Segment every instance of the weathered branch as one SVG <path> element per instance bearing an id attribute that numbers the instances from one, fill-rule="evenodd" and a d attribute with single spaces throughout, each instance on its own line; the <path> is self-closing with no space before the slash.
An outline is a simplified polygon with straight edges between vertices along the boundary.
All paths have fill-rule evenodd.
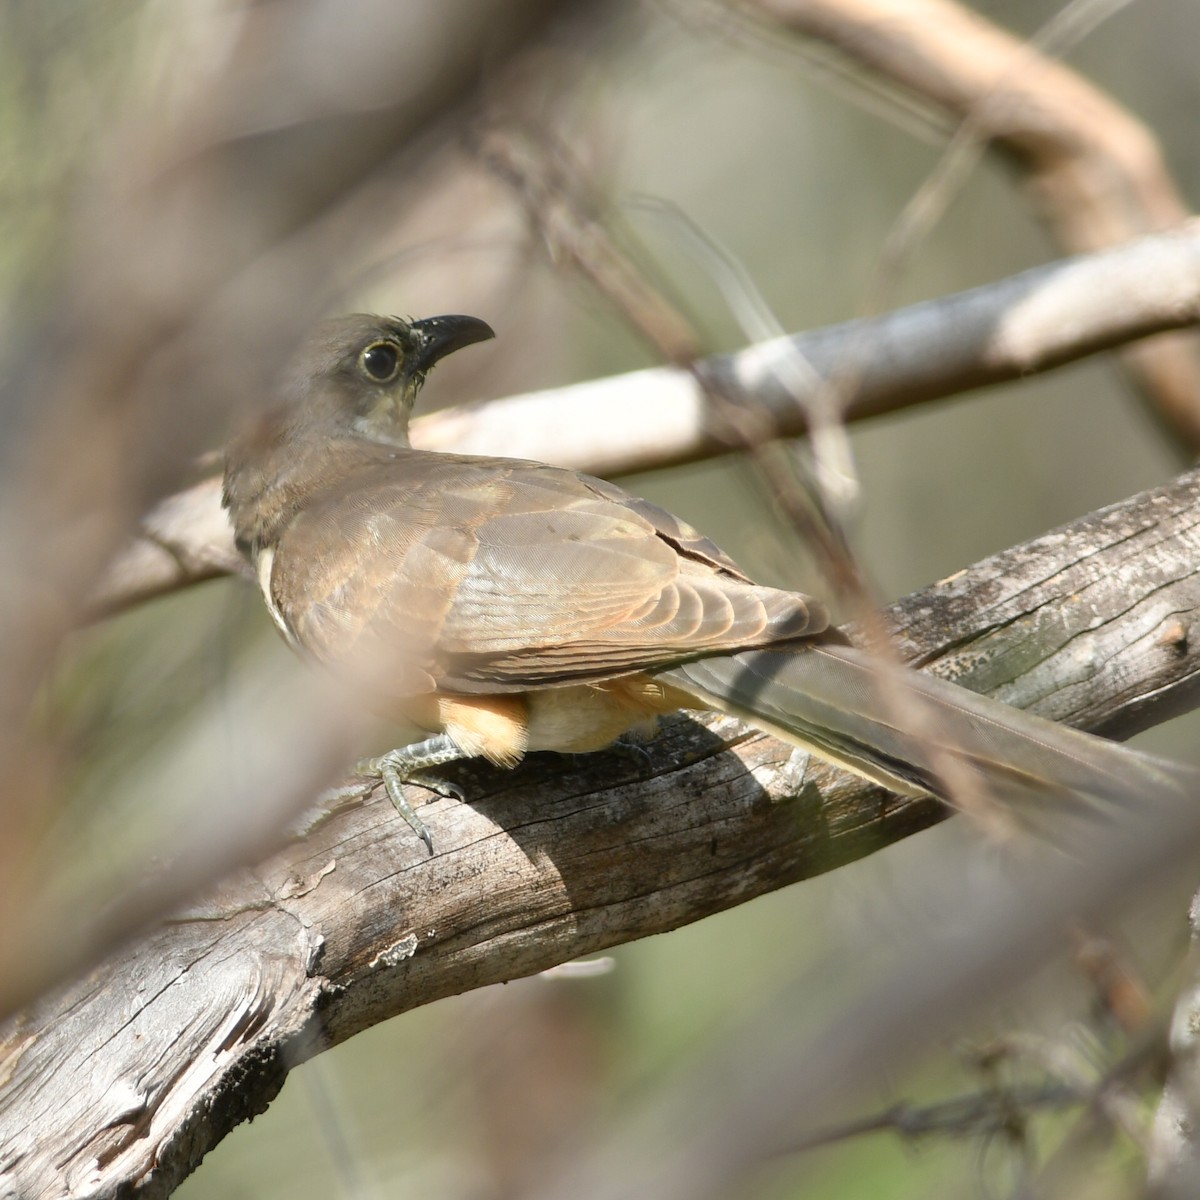
<path id="1" fill-rule="evenodd" d="M 757 346 L 703 363 L 730 392 L 748 388 L 772 415 L 782 436 L 804 432 L 804 409 L 795 392 L 781 386 L 776 373 L 793 355 L 805 359 L 816 382 L 855 360 L 862 374 L 849 419 L 857 419 L 1040 372 L 1158 331 L 1194 324 L 1200 317 L 1200 222 L 1191 222 L 1176 232 L 1149 237 L 1113 250 L 1042 266 L 990 285 L 902 309 L 874 320 L 851 322 Z M 414 423 L 413 442 L 427 449 L 529 457 L 608 476 L 705 457 L 726 449 L 708 418 L 703 393 L 690 373 L 674 368 L 658 368 L 423 416 Z M 211 479 L 164 502 L 143 520 L 144 534 L 114 562 L 95 597 L 98 609 L 109 612 L 236 568 L 237 558 L 219 506 L 219 485 Z"/>
<path id="2" fill-rule="evenodd" d="M 440 801 L 422 810 L 440 853 L 430 859 L 383 799 L 333 813 L 278 855 L 42 1002 L 7 1029 L 0 1067 L 0 1183 L 20 1196 L 164 1196 L 231 1127 L 268 1105 L 292 1065 L 378 1021 L 436 998 L 535 971 L 604 947 L 665 930 L 864 856 L 943 818 L 934 802 L 901 802 L 822 767 L 812 767 L 799 796 L 780 791 L 786 747 L 723 718 L 700 724 L 679 718 L 650 747 L 650 761 L 603 755 L 574 760 L 540 755 L 514 774 L 475 770 L 464 778 L 471 805 Z M 984 562 L 890 609 L 902 653 L 955 678 L 1073 723 L 1125 733 L 1193 704 L 1200 670 L 1196 631 L 1200 609 L 1200 471 Z"/>
<path id="3" fill-rule="evenodd" d="M 1094 250 L 1179 224 L 1188 215 L 1184 199 L 1166 164 L 1153 131 L 1093 83 L 1050 55 L 1064 52 L 1060 37 L 1071 24 L 1051 19 L 1039 37 L 1028 43 L 954 0 L 740 0 L 791 31 L 827 42 L 878 76 L 900 86 L 963 123 L 962 128 L 997 150 L 1022 173 L 1040 214 L 1065 253 Z M 1200 355 L 1194 335 L 1180 335 L 1125 349 L 1119 357 L 1133 383 L 1139 387 L 1166 428 L 1194 453 L 1200 443 Z"/>

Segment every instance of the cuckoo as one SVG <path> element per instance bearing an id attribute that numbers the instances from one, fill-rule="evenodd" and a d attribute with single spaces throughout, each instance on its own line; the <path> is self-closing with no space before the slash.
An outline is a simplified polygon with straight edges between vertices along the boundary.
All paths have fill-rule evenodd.
<path id="1" fill-rule="evenodd" d="M 457 758 L 478 756 L 509 768 L 530 751 L 588 752 L 601 749 L 679 709 L 713 709 L 732 715 L 900 793 L 946 795 L 965 783 L 1008 801 L 1068 796 L 1109 800 L 1179 785 L 1183 768 L 1004 705 L 923 672 L 884 665 L 832 627 L 826 608 L 812 596 L 755 584 L 716 544 L 678 517 L 601 479 L 532 461 L 428 452 L 410 447 L 407 424 L 428 370 L 443 356 L 494 335 L 484 321 L 460 315 L 417 320 L 355 315 L 326 322 L 309 338 L 282 380 L 277 403 L 260 414 L 227 450 L 224 495 L 238 545 L 253 564 L 268 610 L 285 639 L 302 655 L 346 677 L 374 708 L 429 734 L 424 739 L 358 765 L 361 774 L 382 779 L 394 804 L 432 849 L 427 830 L 405 800 L 403 785 Z"/>

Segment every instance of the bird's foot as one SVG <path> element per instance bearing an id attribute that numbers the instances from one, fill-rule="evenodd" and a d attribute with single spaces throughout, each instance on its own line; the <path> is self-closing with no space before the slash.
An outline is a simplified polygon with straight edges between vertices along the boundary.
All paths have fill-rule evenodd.
<path id="1" fill-rule="evenodd" d="M 355 766 L 355 774 L 365 779 L 364 791 L 370 790 L 376 780 L 381 780 L 395 809 L 426 846 L 431 855 L 433 851 L 432 839 L 428 829 L 409 803 L 404 792 L 404 784 L 411 783 L 427 788 L 442 796 L 463 800 L 463 792 L 456 784 L 430 773 L 430 769 L 464 757 L 463 752 L 453 740 L 443 733 L 423 741 L 392 750 L 380 756 L 361 760 Z"/>
<path id="2" fill-rule="evenodd" d="M 652 756 L 644 743 L 645 739 L 636 735 L 625 734 L 615 740 L 609 748 L 610 752 L 616 753 L 629 762 L 633 763 L 638 769 L 645 770 L 653 761 Z"/>

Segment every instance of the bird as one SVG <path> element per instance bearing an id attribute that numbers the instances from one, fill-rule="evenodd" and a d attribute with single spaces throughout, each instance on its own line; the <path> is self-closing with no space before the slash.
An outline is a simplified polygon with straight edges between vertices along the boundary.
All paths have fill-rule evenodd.
<path id="1" fill-rule="evenodd" d="M 409 780 L 443 790 L 437 768 L 459 759 L 482 757 L 499 767 L 515 767 L 529 751 L 587 753 L 651 732 L 659 716 L 681 710 L 714 710 L 731 715 L 895 792 L 954 800 L 955 788 L 979 787 L 1006 804 L 1072 798 L 1115 803 L 1147 792 L 1194 787 L 1195 777 L 1181 766 L 1011 707 L 922 671 L 885 663 L 834 627 L 825 604 L 807 594 L 755 584 L 717 544 L 677 516 L 602 479 L 535 461 L 432 452 L 411 447 L 408 432 L 413 405 L 430 369 L 447 355 L 495 336 L 486 321 L 458 314 L 419 319 L 353 314 L 318 324 L 282 374 L 276 397 L 228 444 L 222 494 L 239 550 L 250 561 L 274 625 L 297 652 L 350 683 L 375 711 L 420 729 L 428 736 L 357 764 L 358 774 L 386 793 L 432 853 L 432 839 L 403 793 Z"/>

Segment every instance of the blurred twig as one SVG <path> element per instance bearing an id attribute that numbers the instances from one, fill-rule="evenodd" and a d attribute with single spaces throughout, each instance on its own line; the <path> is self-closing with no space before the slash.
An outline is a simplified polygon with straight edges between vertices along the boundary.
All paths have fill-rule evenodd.
<path id="1" fill-rule="evenodd" d="M 665 361 L 686 369 L 700 355 L 704 347 L 685 317 L 650 283 L 618 245 L 608 224 L 601 217 L 582 170 L 570 160 L 567 150 L 546 128 L 527 134 L 514 126 L 492 123 L 476 131 L 472 143 L 481 161 L 510 187 L 543 240 L 552 261 L 561 266 L 567 266 L 586 278 L 621 314 L 629 324 Z"/>
<path id="2" fill-rule="evenodd" d="M 171 25 L 178 42 L 163 49 L 163 88 L 95 118 L 105 133 L 89 143 L 92 158 L 79 166 L 69 219 L 56 240 L 56 257 L 5 331 L 6 359 L 0 398 L 0 575 L 6 580 L 0 618 L 0 991 L 27 995 L 111 946 L 197 884 L 263 848 L 255 818 L 277 814 L 328 770 L 336 721 L 320 722 L 285 706 L 247 707 L 246 742 L 275 748 L 284 764 L 227 796 L 246 823 L 222 822 L 220 806 L 199 807 L 157 852 L 167 860 L 186 850 L 186 868 L 162 872 L 136 897 L 90 896 L 84 912 L 50 834 L 72 766 L 69 750 L 36 715 L 66 638 L 84 618 L 99 573 L 149 502 L 172 487 L 233 411 L 245 416 L 272 394 L 280 364 L 367 246 L 390 221 L 400 184 L 417 172 L 431 131 L 445 133 L 491 69 L 569 5 L 563 0 L 485 0 L 464 13 L 424 0 L 399 7 L 377 0 L 331 5 L 233 5 Z M 151 559 L 177 554 L 177 568 L 200 576 L 232 565 L 213 531 L 221 522 L 210 510 L 199 518 L 211 531 L 188 550 L 166 522 Z M 183 737 L 174 774 L 193 776 L 195 740 Z"/>
<path id="3" fill-rule="evenodd" d="M 791 31 L 826 42 L 878 74 L 924 98 L 963 121 L 967 136 L 995 146 L 1024 173 L 1040 213 L 1067 252 L 1093 250 L 1180 224 L 1190 215 L 1150 130 L 1081 75 L 951 0 L 737 0 L 739 7 L 764 16 Z M 1200 355 L 1194 335 L 1169 337 L 1123 351 L 1121 358 L 1128 373 L 1163 424 L 1190 454 L 1200 449 Z M 1084 6 L 1083 17 L 1101 19 L 1113 9 L 1109 3 Z M 1062 22 L 1056 20 L 1047 31 L 1057 37 Z M 1065 36 L 1076 39 L 1080 32 L 1072 27 Z"/>
<path id="4" fill-rule="evenodd" d="M 1036 1111 L 1059 1111 L 1088 1103 L 1088 1092 L 1059 1081 L 974 1092 L 926 1105 L 901 1102 L 879 1112 L 856 1118 L 806 1134 L 784 1152 L 791 1155 L 864 1135 L 889 1131 L 909 1140 L 932 1136 L 968 1137 L 1019 1136 L 1021 1128 Z"/>
<path id="5" fill-rule="evenodd" d="M 511 185 L 554 260 L 569 264 L 618 310 L 628 324 L 670 362 L 689 371 L 702 391 L 715 436 L 749 455 L 778 507 L 813 551 L 841 593 L 855 597 L 855 611 L 868 607 L 858 601 L 864 591 L 863 578 L 841 525 L 839 506 L 821 485 L 822 471 L 809 472 L 780 448 L 769 408 L 761 402 L 759 391 L 740 389 L 736 375 L 709 371 L 700 357 L 703 343 L 688 320 L 637 267 L 630 252 L 620 245 L 610 224 L 598 215 L 583 172 L 549 130 L 529 132 L 497 124 L 479 136 L 479 155 Z M 814 372 L 789 369 L 802 352 L 790 341 L 791 355 L 779 355 L 767 384 L 789 395 L 805 413 L 806 426 L 815 433 L 825 433 L 825 414 L 817 407 L 823 391 Z"/>

